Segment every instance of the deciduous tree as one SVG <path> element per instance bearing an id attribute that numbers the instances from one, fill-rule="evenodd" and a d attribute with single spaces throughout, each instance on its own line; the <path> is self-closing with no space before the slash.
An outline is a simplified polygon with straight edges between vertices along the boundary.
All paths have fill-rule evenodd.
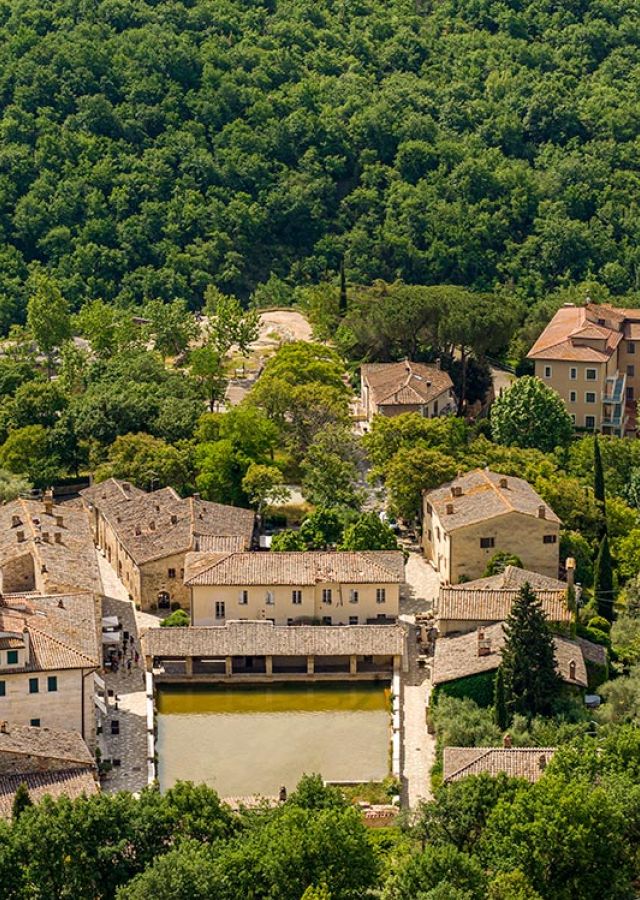
<path id="1" fill-rule="evenodd" d="M 515 383 L 494 401 L 491 411 L 491 426 L 494 440 L 505 445 L 526 448 L 534 448 L 550 453 L 558 446 L 565 446 L 569 441 L 573 433 L 573 424 L 562 400 L 556 392 L 534 376 L 525 376 L 513 382 Z"/>

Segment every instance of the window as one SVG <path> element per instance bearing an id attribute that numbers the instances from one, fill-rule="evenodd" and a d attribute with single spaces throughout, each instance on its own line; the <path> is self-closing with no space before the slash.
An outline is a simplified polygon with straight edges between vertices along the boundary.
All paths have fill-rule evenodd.
<path id="1" fill-rule="evenodd" d="M 585 419 L 585 428 L 589 430 L 594 430 L 595 426 L 595 417 L 593 416 L 586 416 Z"/>
<path id="2" fill-rule="evenodd" d="M 29 678 L 29 693 L 34 694 L 39 692 L 39 683 L 38 678 Z"/>
<path id="3" fill-rule="evenodd" d="M 265 601 L 267 605 L 273 605 L 275 601 L 274 600 L 274 594 L 272 591 L 268 590 L 265 597 Z"/>
<path id="4" fill-rule="evenodd" d="M 48 692 L 57 692 L 58 688 L 57 676 L 48 676 L 47 680 L 47 684 Z"/>
<path id="5" fill-rule="evenodd" d="M 576 391 L 571 391 L 570 394 L 570 402 L 575 403 L 577 399 L 577 396 Z"/>
<path id="6" fill-rule="evenodd" d="M 40 718 L 34 718 L 30 720 L 30 726 L 33 727 L 39 727 L 41 726 L 41 722 Z"/>
<path id="7" fill-rule="evenodd" d="M 292 626 L 293 625 L 294 619 L 292 618 L 287 618 L 287 624 L 288 626 Z"/>
<path id="8" fill-rule="evenodd" d="M 120 722 L 116 719 L 112 719 L 110 722 L 110 729 L 112 735 L 120 735 Z"/>
<path id="9" fill-rule="evenodd" d="M 596 381 L 597 377 L 597 370 L 595 369 L 589 368 L 585 370 L 585 376 L 586 380 Z"/>
<path id="10" fill-rule="evenodd" d="M 169 568 L 168 571 L 168 578 L 173 579 L 175 579 L 176 575 L 176 571 L 175 568 Z"/>
<path id="11" fill-rule="evenodd" d="M 591 404 L 596 402 L 596 396 L 595 392 L 586 392 L 585 395 L 585 402 Z"/>
<path id="12" fill-rule="evenodd" d="M 557 542 L 557 535 L 553 534 L 543 535 L 543 543 L 546 544 L 556 544 Z"/>
<path id="13" fill-rule="evenodd" d="M 576 415 L 572 413 L 570 415 L 572 423 L 575 427 L 576 421 Z"/>
<path id="14" fill-rule="evenodd" d="M 546 378 L 550 378 L 552 374 L 552 370 L 551 366 L 545 366 L 544 369 L 544 377 Z"/>
<path id="15" fill-rule="evenodd" d="M 495 547 L 495 538 L 491 537 L 480 538 L 480 547 L 483 549 L 487 549 Z"/>
<path id="16" fill-rule="evenodd" d="M 634 398 L 634 389 L 631 385 L 626 388 L 626 399 L 629 400 L 633 400 Z"/>
<path id="17" fill-rule="evenodd" d="M 302 590 L 292 590 L 292 603 L 295 605 L 300 605 L 302 602 Z"/>
<path id="18" fill-rule="evenodd" d="M 350 603 L 358 603 L 359 599 L 359 594 L 358 590 L 352 589 L 350 591 L 350 595 L 349 597 Z"/>
<path id="19" fill-rule="evenodd" d="M 2 680 L 1 682 L 0 680 L 0 697 L 2 697 L 6 696 L 6 682 Z"/>
<path id="20" fill-rule="evenodd" d="M 224 601 L 215 601 L 215 619 L 224 619 L 226 614 L 225 603 Z"/>
<path id="21" fill-rule="evenodd" d="M 332 604 L 332 589 L 322 589 L 322 600 L 323 604 Z"/>
<path id="22" fill-rule="evenodd" d="M 636 376 L 635 375 L 635 369 L 634 365 L 627 365 L 627 376 L 632 377 Z"/>
<path id="23" fill-rule="evenodd" d="M 382 588 L 376 588 L 376 603 L 386 603 L 386 589 Z"/>
<path id="24" fill-rule="evenodd" d="M 9 650 L 7 653 L 7 665 L 18 664 L 18 650 Z"/>
<path id="25" fill-rule="evenodd" d="M 431 505 L 432 504 L 428 503 L 426 505 L 426 511 L 428 515 L 432 515 L 433 510 Z"/>
<path id="26" fill-rule="evenodd" d="M 358 625 L 358 616 L 349 616 L 349 625 Z"/>
<path id="27" fill-rule="evenodd" d="M 627 353 L 630 354 L 635 354 L 635 343 L 631 341 L 630 341 L 628 342 L 627 343 Z"/>
<path id="28" fill-rule="evenodd" d="M 571 366 L 570 371 L 570 379 L 572 380 L 576 380 L 577 378 L 577 368 Z"/>
<path id="29" fill-rule="evenodd" d="M 247 605 L 248 603 L 248 590 L 241 590 L 239 594 L 239 604 L 242 605 Z"/>
<path id="30" fill-rule="evenodd" d="M 331 616 L 323 616 L 322 619 L 322 624 L 326 626 L 327 625 L 332 625 L 332 621 Z"/>

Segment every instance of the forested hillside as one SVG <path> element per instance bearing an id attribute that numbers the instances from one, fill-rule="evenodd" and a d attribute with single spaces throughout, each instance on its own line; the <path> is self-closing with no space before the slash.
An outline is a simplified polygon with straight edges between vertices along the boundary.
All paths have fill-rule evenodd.
<path id="1" fill-rule="evenodd" d="M 207 283 L 245 298 L 272 273 L 297 283 L 318 281 L 337 270 L 344 254 L 349 280 L 366 284 L 377 278 L 429 284 L 453 283 L 484 290 L 507 284 L 531 300 L 564 283 L 594 276 L 615 294 L 639 288 L 640 7 L 630 0 L 171 0 L 1 0 L 0 5 L 0 228 L 0 326 L 23 317 L 30 273 L 45 265 L 76 309 L 89 297 L 127 303 L 178 297 L 197 307 Z"/>

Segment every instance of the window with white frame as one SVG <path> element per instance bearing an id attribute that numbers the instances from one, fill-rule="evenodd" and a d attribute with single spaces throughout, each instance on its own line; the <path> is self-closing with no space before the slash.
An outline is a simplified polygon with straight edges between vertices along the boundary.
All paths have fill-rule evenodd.
<path id="1" fill-rule="evenodd" d="M 298 589 L 294 589 L 292 592 L 292 603 L 295 605 L 300 605 L 302 602 L 302 591 Z"/>
<path id="2" fill-rule="evenodd" d="M 570 402 L 575 403 L 577 400 L 577 395 L 576 391 L 570 391 Z"/>
<path id="3" fill-rule="evenodd" d="M 328 588 L 324 588 L 322 591 L 322 603 L 328 605 L 332 604 L 332 589 Z"/>
<path id="4" fill-rule="evenodd" d="M 224 601 L 215 601 L 215 619 L 224 619 L 226 615 L 226 605 Z"/>
<path id="5" fill-rule="evenodd" d="M 594 392 L 586 392 L 585 395 L 585 402 L 591 404 L 595 403 L 596 401 L 596 393 Z"/>
<path id="6" fill-rule="evenodd" d="M 274 599 L 274 595 L 273 591 L 269 590 L 267 591 L 266 592 L 265 599 L 265 603 L 268 605 L 273 605 L 275 601 Z"/>
<path id="7" fill-rule="evenodd" d="M 248 604 L 249 594 L 248 590 L 241 590 L 239 593 L 239 604 L 242 605 L 246 605 Z"/>
<path id="8" fill-rule="evenodd" d="M 547 365 L 545 366 L 544 367 L 544 377 L 549 379 L 552 375 L 552 367 Z"/>
<path id="9" fill-rule="evenodd" d="M 585 379 L 588 380 L 593 381 L 597 380 L 597 370 L 592 368 L 587 368 L 585 371 Z"/>
<path id="10" fill-rule="evenodd" d="M 571 367 L 570 370 L 570 380 L 576 380 L 577 378 L 577 368 L 575 367 Z"/>
<path id="11" fill-rule="evenodd" d="M 358 603 L 359 599 L 359 591 L 355 589 L 351 589 L 349 595 L 349 599 L 350 603 Z"/>
<path id="12" fill-rule="evenodd" d="M 585 428 L 589 430 L 593 431 L 595 427 L 595 417 L 593 416 L 586 416 L 585 419 Z"/>
<path id="13" fill-rule="evenodd" d="M 386 602 L 386 588 L 376 588 L 376 602 L 380 604 Z"/>

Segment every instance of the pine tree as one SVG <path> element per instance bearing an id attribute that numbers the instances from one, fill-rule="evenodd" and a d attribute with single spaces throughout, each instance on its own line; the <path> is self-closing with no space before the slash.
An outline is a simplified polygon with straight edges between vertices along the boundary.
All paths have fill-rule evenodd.
<path id="1" fill-rule="evenodd" d="M 25 810 L 29 807 L 33 805 L 26 784 L 23 782 L 19 784 L 14 797 L 12 808 L 12 815 L 13 821 L 17 821 Z"/>
<path id="2" fill-rule="evenodd" d="M 501 667 L 499 667 L 496 676 L 494 684 L 494 721 L 501 731 L 505 731 L 509 726 L 510 722 L 510 718 L 507 709 L 506 703 L 503 672 Z"/>
<path id="3" fill-rule="evenodd" d="M 613 622 L 613 601 L 614 597 L 613 584 L 613 566 L 607 533 L 605 533 L 600 542 L 594 568 L 594 596 L 596 600 L 599 615 Z"/>
<path id="4" fill-rule="evenodd" d="M 597 435 L 594 435 L 594 445 L 593 449 L 594 459 L 594 496 L 599 512 L 598 535 L 598 539 L 600 542 L 607 532 L 605 484 L 601 453 Z"/>
<path id="5" fill-rule="evenodd" d="M 343 256 L 340 263 L 340 291 L 339 310 L 341 315 L 346 314 L 348 306 L 345 267 Z"/>
<path id="6" fill-rule="evenodd" d="M 506 704 L 508 709 L 525 715 L 529 718 L 540 714 L 545 715 L 550 713 L 561 684 L 556 668 L 553 639 L 540 603 L 530 585 L 526 582 L 520 590 L 507 620 L 504 625 L 505 643 L 502 652 L 502 668 Z"/>

